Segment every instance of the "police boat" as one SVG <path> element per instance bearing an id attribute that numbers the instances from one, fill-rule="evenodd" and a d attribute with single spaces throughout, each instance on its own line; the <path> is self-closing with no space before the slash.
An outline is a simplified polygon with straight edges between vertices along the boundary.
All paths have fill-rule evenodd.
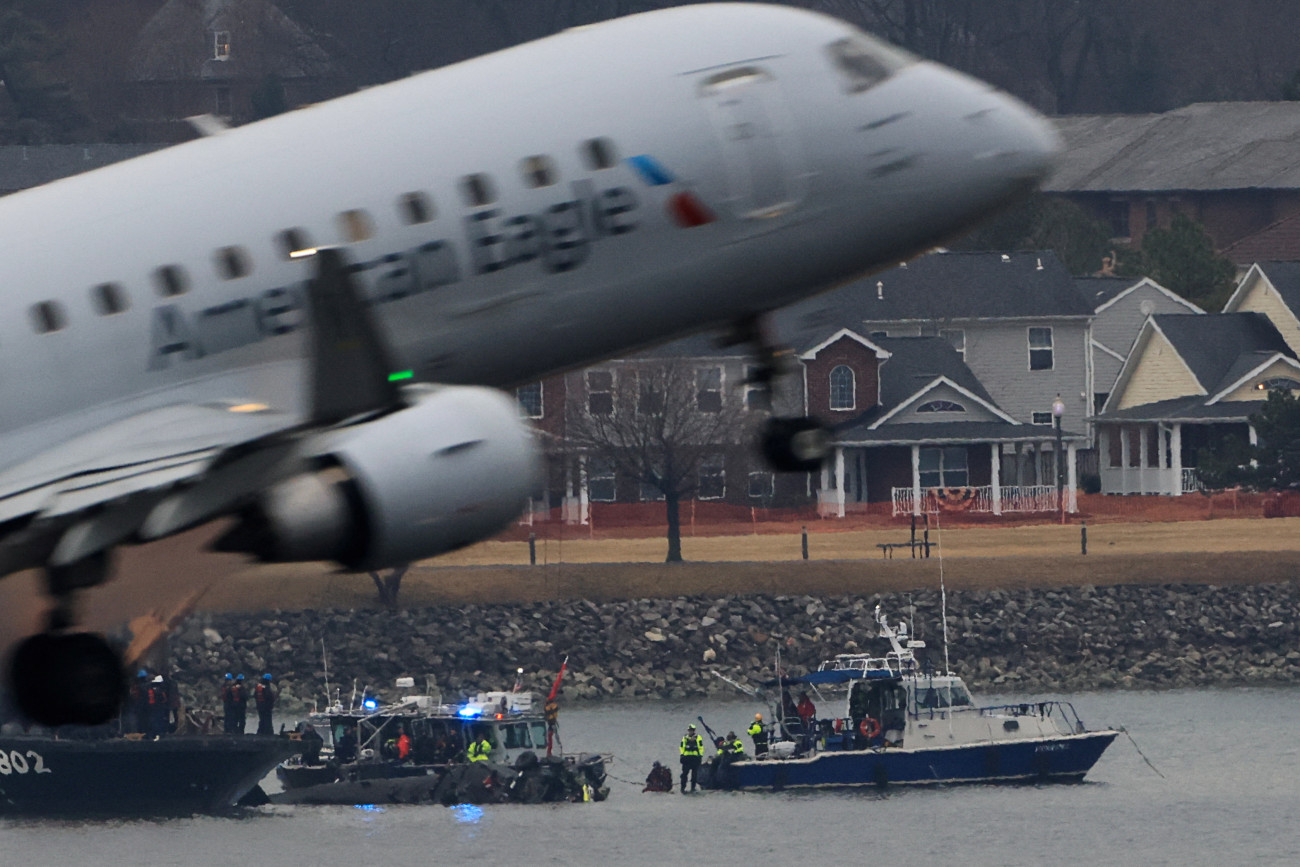
<path id="1" fill-rule="evenodd" d="M 925 671 L 913 654 L 926 643 L 909 638 L 906 622 L 891 626 L 877 605 L 875 612 L 880 634 L 892 647 L 883 657 L 857 653 L 836 655 L 805 676 L 778 678 L 781 698 L 775 704 L 770 747 L 763 756 L 733 756 L 725 750 L 702 768 L 701 783 L 708 788 L 775 790 L 796 788 L 1011 782 L 1080 781 L 1119 733 L 1116 729 L 1088 730 L 1069 701 L 1052 700 L 990 706 L 978 704 L 961 678 L 950 671 Z M 812 690 L 836 710 L 829 716 L 799 715 L 788 690 L 801 687 Z"/>

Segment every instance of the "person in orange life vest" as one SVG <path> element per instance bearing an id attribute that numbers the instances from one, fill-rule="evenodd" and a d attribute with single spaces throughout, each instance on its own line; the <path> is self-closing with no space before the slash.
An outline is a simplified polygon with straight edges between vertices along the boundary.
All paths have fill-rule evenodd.
<path id="1" fill-rule="evenodd" d="M 246 723 L 246 709 L 248 694 L 244 674 L 237 674 L 231 687 L 232 715 L 230 725 L 230 733 L 241 735 L 245 733 Z"/>
<path id="2" fill-rule="evenodd" d="M 805 731 L 811 731 L 811 724 L 816 715 L 816 707 L 806 692 L 801 692 L 799 702 L 797 706 L 797 712 Z"/>
<path id="3" fill-rule="evenodd" d="M 396 742 L 397 757 L 399 761 L 405 761 L 410 758 L 412 746 L 412 740 L 402 727 L 399 727 Z"/>
<path id="4" fill-rule="evenodd" d="M 156 738 L 168 731 L 171 711 L 171 702 L 164 679 L 161 675 L 157 675 L 149 682 L 145 695 L 148 710 L 146 735 Z"/>
<path id="5" fill-rule="evenodd" d="M 272 714 L 277 696 L 272 681 L 271 673 L 265 673 L 255 687 L 254 698 L 259 718 L 257 731 L 257 735 L 273 735 Z"/>

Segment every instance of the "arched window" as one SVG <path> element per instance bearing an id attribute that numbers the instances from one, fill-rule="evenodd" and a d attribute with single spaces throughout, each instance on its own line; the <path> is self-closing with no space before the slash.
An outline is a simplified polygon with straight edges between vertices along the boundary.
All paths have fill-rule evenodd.
<path id="1" fill-rule="evenodd" d="M 915 412 L 919 413 L 965 412 L 966 410 L 964 406 L 956 402 L 945 400 L 933 400 L 918 406 Z"/>
<path id="2" fill-rule="evenodd" d="M 1284 391 L 1295 391 L 1300 390 L 1300 381 L 1285 377 L 1275 377 L 1263 381 L 1256 387 L 1260 390 L 1269 391 L 1277 390 Z"/>
<path id="3" fill-rule="evenodd" d="M 851 410 L 855 408 L 855 379 L 853 370 L 845 365 L 839 365 L 832 369 L 829 376 L 829 401 L 831 410 Z"/>

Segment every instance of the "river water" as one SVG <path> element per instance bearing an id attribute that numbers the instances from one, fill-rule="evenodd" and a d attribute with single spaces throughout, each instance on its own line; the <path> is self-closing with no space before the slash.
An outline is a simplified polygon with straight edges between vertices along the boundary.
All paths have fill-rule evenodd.
<path id="1" fill-rule="evenodd" d="M 879 791 L 780 793 L 641 794 L 641 783 L 653 759 L 670 762 L 676 777 L 676 741 L 699 712 L 714 729 L 740 731 L 760 706 L 744 702 L 614 704 L 564 712 L 560 731 L 568 748 L 614 753 L 610 800 L 600 804 L 470 807 L 267 807 L 236 819 L 203 817 L 150 821 L 0 821 L 0 865 L 272 865 L 585 864 L 788 864 L 1101 865 L 1300 864 L 1300 688 L 1096 693 L 1070 696 L 1088 727 L 1125 726 L 1160 777 L 1122 733 L 1082 785 L 975 786 Z M 1031 696 L 983 696 L 981 703 L 1018 701 Z"/>

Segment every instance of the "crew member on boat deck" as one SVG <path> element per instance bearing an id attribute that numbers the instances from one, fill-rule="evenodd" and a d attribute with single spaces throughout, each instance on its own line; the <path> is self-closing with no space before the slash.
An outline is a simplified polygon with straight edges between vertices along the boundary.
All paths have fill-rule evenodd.
<path id="1" fill-rule="evenodd" d="M 467 751 L 468 762 L 472 762 L 489 761 L 491 750 L 491 746 L 484 731 L 480 730 L 476 735 L 475 741 L 471 743 Z"/>
<path id="2" fill-rule="evenodd" d="M 692 792 L 696 791 L 697 786 L 698 772 L 702 762 L 704 746 L 702 737 L 697 734 L 695 725 L 690 723 L 680 745 L 680 762 L 681 766 L 680 787 L 682 793 L 686 792 L 687 779 L 689 775 Z"/>
<path id="3" fill-rule="evenodd" d="M 745 758 L 745 751 L 742 740 L 733 732 L 728 732 L 726 740 L 726 751 L 734 762 L 736 760 L 741 760 Z"/>
<path id="4" fill-rule="evenodd" d="M 232 694 L 234 683 L 233 673 L 227 672 L 224 677 L 224 681 L 220 691 L 223 708 L 223 733 L 229 734 L 233 732 L 234 712 Z"/>
<path id="5" fill-rule="evenodd" d="M 246 724 L 246 715 L 248 695 L 244 675 L 240 673 L 235 676 L 235 681 L 232 687 L 232 694 L 233 720 L 231 726 L 232 733 L 241 735 L 245 734 Z"/>
<path id="6" fill-rule="evenodd" d="M 319 763 L 319 754 L 324 740 L 315 730 L 313 725 L 309 723 L 304 723 L 301 733 L 301 740 L 303 748 L 302 761 L 304 765 L 314 765 Z"/>
<path id="7" fill-rule="evenodd" d="M 812 722 L 816 715 L 816 708 L 806 691 L 800 693 L 799 702 L 797 706 L 797 713 L 806 732 L 811 732 L 812 728 Z"/>
<path id="8" fill-rule="evenodd" d="M 396 740 L 396 753 L 399 761 L 406 761 L 411 757 L 412 742 L 410 737 L 405 731 L 403 727 L 399 726 L 398 731 L 398 736 Z"/>
<path id="9" fill-rule="evenodd" d="M 673 785 L 671 771 L 656 760 L 646 779 L 646 785 L 642 792 L 671 792 Z"/>
<path id="10" fill-rule="evenodd" d="M 355 727 L 347 726 L 335 746 L 335 759 L 340 764 L 347 764 L 356 760 L 358 746 Z"/>
<path id="11" fill-rule="evenodd" d="M 761 713 L 756 713 L 753 721 L 747 731 L 753 742 L 756 757 L 765 755 L 768 749 L 768 734 L 763 722 L 763 717 Z"/>
<path id="12" fill-rule="evenodd" d="M 277 695 L 272 682 L 272 677 L 271 673 L 265 673 L 256 686 L 254 696 L 259 718 L 257 735 L 273 735 L 272 714 Z"/>
<path id="13" fill-rule="evenodd" d="M 146 734 L 155 738 L 168 732 L 171 704 L 167 688 L 162 675 L 156 675 L 148 685 L 146 692 L 146 698 L 148 710 Z"/>

